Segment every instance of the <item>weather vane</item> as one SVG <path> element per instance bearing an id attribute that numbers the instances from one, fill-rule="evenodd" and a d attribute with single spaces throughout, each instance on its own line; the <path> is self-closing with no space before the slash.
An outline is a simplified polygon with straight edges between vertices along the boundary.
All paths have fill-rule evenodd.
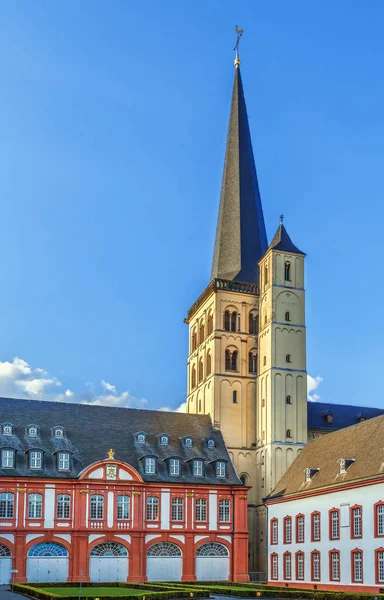
<path id="1" fill-rule="evenodd" d="M 284 216 L 282 213 L 280 216 L 280 224 L 282 225 L 283 224 Z"/>
<path id="2" fill-rule="evenodd" d="M 237 68 L 240 64 L 239 53 L 238 48 L 239 50 L 239 44 L 242 36 L 244 32 L 244 30 L 238 28 L 237 24 L 235 29 L 237 36 L 236 43 L 234 49 L 234 50 L 236 54 L 234 63 Z"/>

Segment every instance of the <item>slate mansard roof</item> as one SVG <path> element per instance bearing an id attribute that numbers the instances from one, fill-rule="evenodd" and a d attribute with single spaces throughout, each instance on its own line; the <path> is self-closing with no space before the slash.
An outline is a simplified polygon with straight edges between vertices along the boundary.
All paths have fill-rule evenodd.
<path id="1" fill-rule="evenodd" d="M 370 419 L 384 414 L 384 410 L 376 408 L 336 404 L 316 402 L 308 402 L 308 431 L 324 431 L 333 432 L 338 430 L 358 423 L 360 419 Z M 326 418 L 327 414 L 332 415 L 332 421 L 328 422 Z"/>
<path id="2" fill-rule="evenodd" d="M 349 482 L 373 479 L 384 475 L 384 465 L 382 449 L 384 433 L 384 414 L 360 423 L 320 437 L 308 443 L 300 453 L 278 483 L 275 489 L 266 499 L 267 501 L 292 495 L 324 489 L 332 491 L 332 487 Z M 340 473 L 339 462 L 342 458 L 347 461 L 347 467 L 345 473 Z M 305 482 L 305 469 L 311 469 L 311 479 Z"/>
<path id="3" fill-rule="evenodd" d="M 241 485 L 229 457 L 221 432 L 214 429 L 209 416 L 114 407 L 94 406 L 83 404 L 0 398 L 0 424 L 9 423 L 13 425 L 13 436 L 0 434 L 0 448 L 13 448 L 16 452 L 16 464 L 14 469 L 0 467 L 0 477 L 45 477 L 76 478 L 86 466 L 107 458 L 108 449 L 113 448 L 116 460 L 124 461 L 136 469 L 145 481 L 219 485 Z M 44 466 L 42 471 L 29 469 L 27 451 L 33 448 L 44 450 Z M 55 452 L 65 450 L 71 453 L 71 471 L 57 471 Z M 181 477 L 169 476 L 167 461 L 171 457 L 179 457 L 181 461 Z M 193 476 L 191 461 L 194 457 L 204 460 L 204 477 Z M 144 456 L 156 457 L 156 475 L 144 474 Z M 226 478 L 216 478 L 215 460 L 227 461 Z M 27 426 L 33 424 L 39 426 L 38 437 L 28 439 Z M 54 438 L 52 429 L 57 426 L 64 427 L 64 438 Z M 138 444 L 136 436 L 138 432 L 146 432 L 146 444 Z M 193 447 L 186 448 L 182 440 L 185 436 L 193 437 Z M 169 442 L 167 446 L 160 445 L 160 434 L 169 434 Z M 215 447 L 211 449 L 207 448 L 207 438 L 214 439 Z"/>

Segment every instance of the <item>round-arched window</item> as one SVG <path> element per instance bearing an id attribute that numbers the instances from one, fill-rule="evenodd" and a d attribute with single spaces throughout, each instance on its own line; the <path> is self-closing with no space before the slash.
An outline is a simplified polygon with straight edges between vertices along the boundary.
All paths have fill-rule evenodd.
<path id="1" fill-rule="evenodd" d="M 0 557 L 10 557 L 11 555 L 11 551 L 6 545 L 2 544 L 0 544 Z"/>
<path id="2" fill-rule="evenodd" d="M 162 542 L 153 545 L 149 547 L 147 552 L 147 556 L 157 557 L 161 556 L 162 557 L 168 556 L 169 557 L 182 556 L 181 549 L 177 545 L 167 542 Z"/>
<path id="3" fill-rule="evenodd" d="M 103 557 L 121 557 L 128 556 L 128 552 L 126 548 L 122 545 L 118 543 L 114 542 L 105 542 L 95 546 L 91 551 L 90 556 Z"/>
<path id="4" fill-rule="evenodd" d="M 68 553 L 67 549 L 62 545 L 50 542 L 44 542 L 34 546 L 29 549 L 28 554 L 29 557 L 67 557 Z"/>
<path id="5" fill-rule="evenodd" d="M 214 542 L 204 544 L 197 549 L 196 556 L 198 557 L 225 556 L 229 556 L 228 549 L 224 545 Z"/>

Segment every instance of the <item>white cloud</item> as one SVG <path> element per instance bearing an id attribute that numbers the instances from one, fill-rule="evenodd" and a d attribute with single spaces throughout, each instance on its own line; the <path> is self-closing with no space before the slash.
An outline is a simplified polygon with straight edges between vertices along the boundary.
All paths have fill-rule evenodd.
<path id="1" fill-rule="evenodd" d="M 176 409 L 174 409 L 170 407 L 162 407 L 158 410 L 165 412 L 172 412 L 170 411 L 184 413 L 186 412 L 187 403 L 186 402 L 182 402 Z"/>
<path id="2" fill-rule="evenodd" d="M 128 391 L 118 391 L 116 386 L 102 379 L 99 386 L 92 383 L 85 383 L 83 391 L 75 391 L 69 388 L 65 389 L 61 381 L 57 378 L 48 374 L 46 370 L 39 367 L 33 368 L 24 360 L 17 357 L 10 361 L 0 361 L 0 397 L 22 397 L 49 401 L 83 403 L 98 405 L 126 407 L 138 407 L 143 408 L 148 402 L 144 399 L 138 399 Z"/>
<path id="3" fill-rule="evenodd" d="M 320 398 L 319 394 L 315 393 L 314 393 L 318 388 L 323 379 L 321 376 L 312 377 L 311 375 L 307 374 L 307 397 L 308 401 L 315 402 L 319 400 Z"/>

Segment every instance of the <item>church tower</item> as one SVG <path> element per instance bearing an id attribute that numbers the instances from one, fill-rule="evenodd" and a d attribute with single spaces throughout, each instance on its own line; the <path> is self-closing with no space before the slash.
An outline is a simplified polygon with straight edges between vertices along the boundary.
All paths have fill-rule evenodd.
<path id="1" fill-rule="evenodd" d="M 265 513 L 261 499 L 268 494 L 295 456 L 296 448 L 306 442 L 306 399 L 304 297 L 304 256 L 292 243 L 282 223 L 269 247 L 266 232 L 253 153 L 239 60 L 236 54 L 234 80 L 215 245 L 210 283 L 188 311 L 189 342 L 187 394 L 187 413 L 210 414 L 215 427 L 221 429 L 232 460 L 238 474 L 250 489 L 248 493 L 250 546 L 250 570 L 265 571 L 266 541 L 267 537 Z"/>

